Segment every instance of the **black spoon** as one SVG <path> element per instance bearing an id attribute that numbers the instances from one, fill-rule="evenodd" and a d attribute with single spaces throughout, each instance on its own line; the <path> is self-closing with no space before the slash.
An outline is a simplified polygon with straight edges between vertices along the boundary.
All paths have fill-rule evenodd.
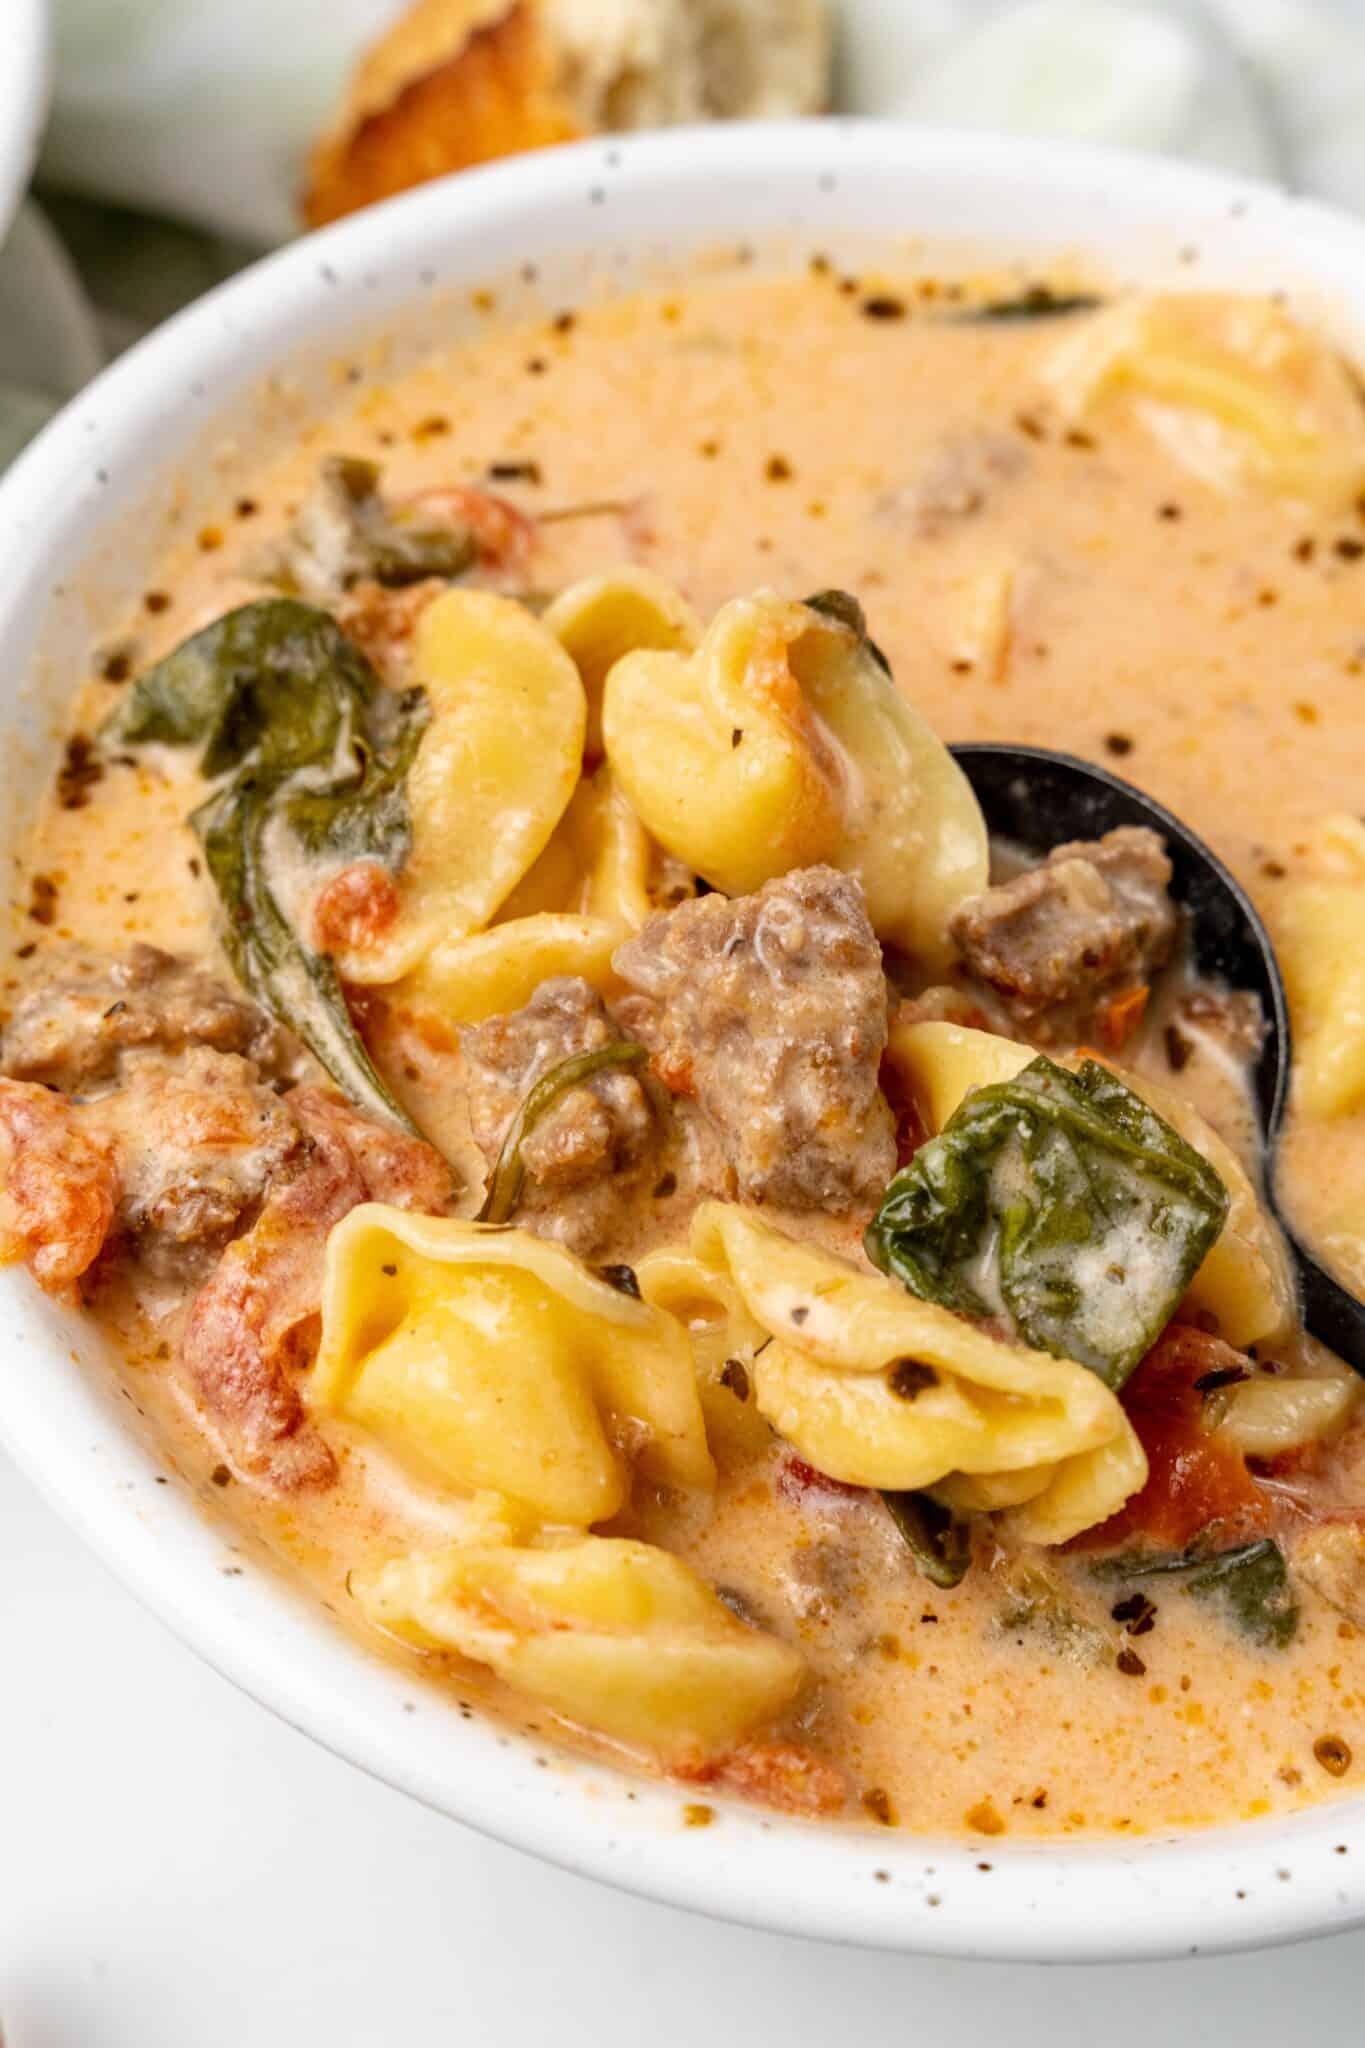
<path id="1" fill-rule="evenodd" d="M 1305 1328 L 1357 1371 L 1365 1376 L 1365 1307 L 1317 1262 L 1280 1209 L 1275 1189 L 1274 1156 L 1288 1100 L 1292 1049 L 1290 1021 L 1282 977 L 1267 931 L 1244 889 L 1202 840 L 1169 811 L 1128 782 L 1079 758 L 1042 748 L 969 742 L 950 749 L 973 787 L 989 831 L 1042 855 L 1068 839 L 1094 839 L 1121 825 L 1149 826 L 1163 838 L 1173 867 L 1172 894 L 1186 913 L 1193 960 L 1199 972 L 1258 998 L 1268 1028 L 1252 1075 L 1266 1157 L 1266 1190 L 1294 1261 Z"/>

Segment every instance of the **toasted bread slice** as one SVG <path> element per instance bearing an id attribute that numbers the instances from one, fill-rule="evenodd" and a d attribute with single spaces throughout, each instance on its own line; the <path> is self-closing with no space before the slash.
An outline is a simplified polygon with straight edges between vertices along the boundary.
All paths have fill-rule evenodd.
<path id="1" fill-rule="evenodd" d="M 815 112 L 825 101 L 831 52 L 825 0 L 419 0 L 359 65 L 338 120 L 314 152 L 301 210 L 314 226 L 445 172 L 583 135 L 717 118 L 758 117 Z"/>

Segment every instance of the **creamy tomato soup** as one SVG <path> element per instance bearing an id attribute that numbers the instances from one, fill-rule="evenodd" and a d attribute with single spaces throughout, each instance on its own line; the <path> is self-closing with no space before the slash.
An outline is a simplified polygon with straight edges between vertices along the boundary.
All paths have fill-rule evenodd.
<path id="1" fill-rule="evenodd" d="M 7 1251 L 107 1330 L 174 1466 L 372 1645 L 467 1704 L 674 1779 L 692 1821 L 727 1793 L 864 1825 L 1026 1837 L 1202 1825 L 1293 1809 L 1353 1785 L 1365 1731 L 1365 1452 L 1354 1377 L 1305 1333 L 1265 1193 L 1247 1079 L 1264 1023 L 1250 998 L 1194 974 L 1160 837 L 1130 829 L 1033 857 L 993 844 L 948 743 L 983 738 L 1064 748 L 1126 775 L 1203 833 L 1249 889 L 1282 952 L 1299 1057 L 1280 1197 L 1347 1284 L 1365 1285 L 1364 416 L 1354 373 L 1272 299 L 1000 296 L 937 279 L 848 278 L 819 256 L 799 275 L 740 274 L 508 326 L 488 301 L 483 332 L 305 434 L 165 563 L 134 617 L 107 620 L 16 889 L 0 1088 Z"/>

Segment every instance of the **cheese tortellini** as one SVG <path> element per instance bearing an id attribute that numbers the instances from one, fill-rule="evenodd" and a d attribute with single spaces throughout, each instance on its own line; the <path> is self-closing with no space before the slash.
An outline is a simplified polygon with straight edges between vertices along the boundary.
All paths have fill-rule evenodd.
<path id="1" fill-rule="evenodd" d="M 543 624 L 558 637 L 577 665 L 588 699 L 587 753 L 595 757 L 602 749 L 602 697 L 607 675 L 616 662 L 629 653 L 644 649 L 690 654 L 702 639 L 701 622 L 675 587 L 649 569 L 626 564 L 566 587 L 543 613 Z"/>
<path id="2" fill-rule="evenodd" d="M 722 1468 L 729 1457 L 738 1462 L 764 1451 L 773 1435 L 752 1397 L 753 1361 L 769 1334 L 750 1313 L 729 1274 L 700 1259 L 689 1247 L 673 1246 L 650 1252 L 636 1265 L 636 1276 L 643 1298 L 683 1322 L 691 1341 L 708 1441 Z"/>
<path id="3" fill-rule="evenodd" d="M 618 986 L 609 965 L 614 948 L 640 928 L 653 906 L 649 893 L 656 848 L 605 762 L 578 781 L 543 847 L 502 895 L 488 930 L 457 921 L 426 950 L 404 982 L 402 994 L 453 1024 L 473 1024 L 524 1005 L 544 979 L 579 975 L 605 995 Z M 700 624 L 674 588 L 650 572 L 627 565 L 568 587 L 550 604 L 538 628 L 558 641 L 579 672 L 587 718 L 579 751 L 591 758 L 601 753 L 601 699 L 606 674 L 618 659 L 637 648 L 690 652 L 700 639 Z M 539 748 L 542 736 L 522 733 L 517 743 Z"/>
<path id="4" fill-rule="evenodd" d="M 618 661 L 607 677 L 603 707 L 604 742 L 615 774 L 645 826 L 661 844 L 715 887 L 736 896 L 789 869 L 827 862 L 860 876 L 875 930 L 932 969 L 944 967 L 950 955 L 946 926 L 959 901 L 987 886 L 986 829 L 969 785 L 947 750 L 903 697 L 863 632 L 853 601 L 835 596 L 807 606 L 764 594 L 725 605 L 694 655 L 641 650 Z"/>
<path id="5" fill-rule="evenodd" d="M 413 842 L 399 881 L 400 907 L 393 927 L 364 946 L 337 953 L 338 968 L 347 979 L 361 983 L 390 983 L 412 970 L 436 944 L 482 930 L 544 850 L 579 781 L 587 720 L 586 698 L 578 670 L 558 640 L 523 605 L 486 591 L 456 588 L 435 599 L 421 614 L 414 638 L 412 676 L 427 694 L 431 714 L 406 781 Z"/>
<path id="6" fill-rule="evenodd" d="M 689 1348 L 681 1327 L 665 1313 L 608 1285 L 562 1247 L 527 1234 L 369 1204 L 358 1207 L 334 1227 L 328 1239 L 321 1344 L 309 1391 L 314 1409 L 343 1417 L 370 1433 L 418 1476 L 466 1495 L 489 1490 L 526 1506 L 544 1522 L 582 1528 L 613 1517 L 627 1503 L 630 1479 L 628 1453 L 655 1482 L 704 1490 L 715 1483 Z"/>
<path id="7" fill-rule="evenodd" d="M 1240 1346 L 1283 1336 L 1293 1322 L 1293 1286 L 1283 1243 L 1234 1151 L 1184 1097 L 1146 1075 L 1117 1067 L 1113 1070 L 1214 1167 L 1231 1200 L 1224 1228 L 1197 1272 L 1188 1292 L 1191 1300 L 1216 1315 L 1221 1333 L 1230 1343 Z M 942 1129 L 970 1090 L 1011 1079 L 1036 1057 L 1031 1046 L 950 1022 L 893 1023 L 887 1054 L 919 1107 L 932 1135 Z"/>
<path id="8" fill-rule="evenodd" d="M 522 1007 L 544 980 L 559 976 L 580 976 L 605 995 L 618 985 L 610 967 L 613 950 L 642 925 L 651 908 L 648 889 L 652 849 L 648 836 L 604 765 L 580 782 L 542 854 L 504 902 L 491 929 L 437 941 L 402 987 L 421 1006 L 434 1008 L 449 1023 L 470 1024 Z"/>
<path id="9" fill-rule="evenodd" d="M 570 1721 L 680 1769 L 726 1753 L 795 1702 L 805 1680 L 801 1655 L 776 1638 L 743 1625 L 688 1566 L 670 1554 L 638 1541 L 591 1536 L 545 1548 L 499 1543 L 454 1545 L 351 1573 L 351 1592 L 372 1624 L 423 1650 L 453 1651 L 490 1667 L 503 1680 Z"/>
<path id="10" fill-rule="evenodd" d="M 1295 1105 L 1307 1117 L 1330 1120 L 1365 1108 L 1365 825 L 1351 816 L 1325 820 L 1316 837 L 1317 874 L 1287 882 L 1273 904 L 1273 933 L 1290 1006 L 1294 1040 Z"/>
<path id="11" fill-rule="evenodd" d="M 709 1201 L 693 1217 L 691 1248 L 700 1265 L 735 1286 L 747 1314 L 772 1338 L 753 1357 L 752 1374 L 758 1409 L 817 1470 L 850 1484 L 896 1490 L 955 1488 L 961 1505 L 1019 1507 L 1031 1540 L 1058 1544 L 1113 1513 L 1146 1477 L 1146 1459 L 1116 1398 L 1094 1374 L 1077 1364 L 1003 1341 L 963 1318 L 912 1296 L 895 1281 L 859 1270 L 820 1248 L 791 1239 L 740 1207 Z"/>
<path id="12" fill-rule="evenodd" d="M 1218 489 L 1250 482 L 1328 510 L 1351 503 L 1365 484 L 1365 416 L 1347 364 L 1327 345 L 1268 299 L 1190 292 L 1124 299 L 1084 321 L 1049 355 L 1044 373 L 1068 416 L 1076 420 L 1125 395 L 1136 401 L 1145 422 L 1186 466 Z"/>

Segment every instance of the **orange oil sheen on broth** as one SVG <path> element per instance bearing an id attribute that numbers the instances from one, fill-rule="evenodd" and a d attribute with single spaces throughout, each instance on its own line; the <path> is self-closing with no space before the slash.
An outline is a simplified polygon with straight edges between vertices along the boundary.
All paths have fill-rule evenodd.
<path id="1" fill-rule="evenodd" d="M 227 490 L 211 532 L 170 551 L 133 618 L 111 622 L 102 647 L 134 646 L 137 669 L 258 588 L 249 565 L 306 494 L 320 453 L 335 447 L 383 461 L 386 491 L 488 483 L 530 515 L 591 504 L 623 509 L 542 526 L 534 555 L 534 587 L 550 591 L 629 556 L 677 582 L 703 620 L 741 591 L 847 589 L 859 596 L 900 685 L 943 737 L 1059 746 L 1127 774 L 1210 839 L 1274 925 L 1277 888 L 1321 814 L 1358 805 L 1365 718 L 1356 660 L 1363 567 L 1271 493 L 1220 494 L 1192 477 L 1133 417 L 1112 409 L 1092 431 L 1069 430 L 1037 387 L 1050 327 L 948 324 L 911 279 L 843 291 L 836 273 L 726 277 L 504 328 L 495 321 L 402 381 L 373 390 Z M 848 1773 L 852 1813 L 870 1825 L 1021 1836 L 1132 1833 L 1285 1812 L 1352 1785 L 1314 1754 L 1329 1733 L 1365 1755 L 1365 1650 L 1351 1625 L 1306 1591 L 1298 1639 L 1277 1656 L 1242 1651 L 1209 1613 L 1171 1587 L 1155 1590 L 1156 1619 L 1121 1664 L 1091 1668 L 1030 1630 L 1000 1626 L 998 1586 L 980 1570 L 949 1591 L 916 1577 L 890 1524 L 820 1490 L 792 1497 L 780 1449 L 725 1474 L 713 1503 L 640 1492 L 622 1526 L 677 1551 L 800 1645 L 820 1683 L 803 1732 Z M 139 938 L 214 960 L 211 899 L 185 818 L 194 778 L 116 768 L 74 809 L 53 800 L 39 818 L 16 896 L 14 986 L 36 970 L 52 937 L 106 947 Z M 337 1491 L 277 1504 L 211 1478 L 220 1458 L 178 1405 L 157 1353 L 176 1341 L 183 1308 L 171 1298 L 122 1291 L 104 1311 L 128 1348 L 130 1383 L 207 1499 L 345 1615 L 347 1569 L 449 1533 L 443 1510 L 358 1435 L 346 1439 Z M 435 1127 L 450 1089 L 446 1054 L 389 1009 L 374 1027 L 394 1085 L 420 1124 Z M 923 521 L 913 486 L 946 451 L 986 436 L 997 457 L 970 516 Z M 1360 1119 L 1307 1159 L 1291 1144 L 1288 1164 L 1306 1219 L 1365 1178 Z M 1187 1084 L 1234 1139 L 1246 1129 L 1234 1082 L 1204 1064 Z M 1008 646 L 991 641 L 974 609 L 983 566 L 1010 577 Z M 72 729 L 91 733 L 122 687 L 118 657 L 82 689 Z M 667 1201 L 645 1208 L 618 1247 L 624 1260 L 682 1229 Z M 433 1682 L 549 1726 L 463 1666 Z M 858 1234 L 848 1223 L 793 1217 L 790 1227 L 852 1252 Z M 1087 1616 L 1108 1629 L 1121 1591 L 1077 1583 Z M 32 876 L 52 878 L 53 922 L 30 917 Z M 1165 1072 L 1157 1018 L 1139 1043 L 1138 1061 Z"/>

